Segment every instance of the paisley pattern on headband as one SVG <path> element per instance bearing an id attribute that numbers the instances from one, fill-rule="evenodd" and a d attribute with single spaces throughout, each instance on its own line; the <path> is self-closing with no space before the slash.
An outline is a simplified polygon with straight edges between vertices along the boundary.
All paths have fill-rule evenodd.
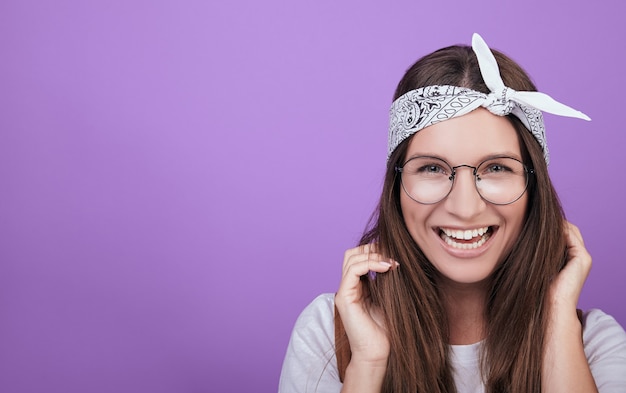
<path id="1" fill-rule="evenodd" d="M 425 87 L 410 91 L 403 95 L 393 102 L 390 111 L 390 116 L 388 150 L 388 159 L 399 144 L 413 134 L 424 128 L 437 123 L 443 121 L 466 114 L 480 107 L 485 107 L 493 113 L 500 116 L 512 114 L 519 118 L 539 142 L 544 152 L 545 160 L 549 161 L 549 154 L 545 140 L 545 130 L 542 113 L 538 110 L 495 95 L 494 93 L 486 94 L 468 88 L 446 85 L 438 85 Z"/>

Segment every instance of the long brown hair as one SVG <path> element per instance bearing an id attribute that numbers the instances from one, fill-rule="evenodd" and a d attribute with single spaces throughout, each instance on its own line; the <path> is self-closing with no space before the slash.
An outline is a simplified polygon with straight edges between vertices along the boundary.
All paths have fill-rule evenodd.
<path id="1" fill-rule="evenodd" d="M 523 157 L 527 166 L 533 168 L 535 173 L 529 181 L 527 213 L 519 239 L 492 274 L 485 307 L 486 330 L 481 353 L 483 374 L 487 392 L 527 393 L 541 391 L 541 370 L 543 358 L 543 341 L 549 310 L 546 297 L 551 280 L 564 265 L 566 245 L 563 229 L 564 214 L 549 176 L 540 145 L 516 117 L 508 116 L 519 137 Z M 401 268 L 376 277 L 376 281 L 362 280 L 373 302 L 383 312 L 391 348 L 382 391 L 388 393 L 416 392 L 447 393 L 456 392 L 449 357 L 448 321 L 438 283 L 438 272 L 410 235 L 403 220 L 400 204 L 400 185 L 394 168 L 404 161 L 410 137 L 393 152 L 388 162 L 380 202 L 359 244 L 376 242 L 379 252 L 399 262 Z M 411 90 L 428 85 L 455 85 L 489 93 L 480 73 L 476 57 L 469 46 L 452 46 L 432 53 L 419 60 L 405 73 L 395 92 L 394 99 Z M 504 83 L 515 90 L 536 91 L 535 86 L 520 66 L 499 51 L 494 51 Z M 350 356 L 350 349 L 340 318 L 336 312 L 336 352 L 340 374 L 344 375 Z"/>

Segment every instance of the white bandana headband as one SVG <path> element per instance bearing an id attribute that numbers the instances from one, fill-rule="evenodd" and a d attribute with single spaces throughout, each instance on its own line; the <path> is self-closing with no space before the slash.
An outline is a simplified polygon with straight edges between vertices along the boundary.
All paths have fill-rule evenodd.
<path id="1" fill-rule="evenodd" d="M 529 91 L 517 91 L 505 86 L 501 78 L 497 62 L 492 52 L 480 35 L 474 33 L 472 40 L 472 47 L 477 57 L 483 80 L 491 92 L 487 94 L 463 87 L 443 85 L 427 86 L 410 91 L 401 96 L 393 102 L 390 111 L 390 119 L 388 149 L 388 159 L 400 143 L 410 136 L 426 127 L 445 120 L 464 115 L 480 107 L 484 107 L 495 115 L 504 116 L 511 114 L 516 115 L 542 146 L 546 162 L 549 163 L 549 154 L 546 142 L 542 111 L 562 116 L 591 120 L 587 115 L 570 107 L 556 101 L 544 93 Z"/>

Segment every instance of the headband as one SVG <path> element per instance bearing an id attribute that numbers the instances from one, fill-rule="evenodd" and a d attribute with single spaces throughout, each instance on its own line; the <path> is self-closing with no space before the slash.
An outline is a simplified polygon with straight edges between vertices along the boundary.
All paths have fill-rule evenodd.
<path id="1" fill-rule="evenodd" d="M 591 120 L 587 115 L 570 107 L 556 101 L 546 94 L 533 91 L 517 91 L 505 86 L 500 74 L 497 62 L 493 54 L 481 36 L 475 33 L 472 38 L 472 48 L 476 55 L 483 80 L 491 92 L 487 94 L 463 87 L 443 85 L 428 86 L 409 91 L 394 101 L 391 106 L 387 160 L 400 143 L 413 134 L 430 125 L 466 114 L 480 107 L 484 107 L 494 114 L 500 116 L 511 114 L 517 117 L 532 134 L 541 146 L 547 163 L 549 163 L 549 154 L 546 142 L 542 111 L 562 116 Z"/>

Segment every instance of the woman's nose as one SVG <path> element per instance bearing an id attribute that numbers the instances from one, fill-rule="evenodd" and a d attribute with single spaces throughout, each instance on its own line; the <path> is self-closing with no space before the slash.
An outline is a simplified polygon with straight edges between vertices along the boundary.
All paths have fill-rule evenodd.
<path id="1" fill-rule="evenodd" d="M 477 191 L 476 184 L 476 178 L 474 172 L 474 168 L 467 166 L 463 166 L 455 168 L 455 175 L 452 189 L 445 201 L 446 209 L 452 214 L 464 220 L 470 220 L 477 215 L 484 211 L 486 203 Z"/>

